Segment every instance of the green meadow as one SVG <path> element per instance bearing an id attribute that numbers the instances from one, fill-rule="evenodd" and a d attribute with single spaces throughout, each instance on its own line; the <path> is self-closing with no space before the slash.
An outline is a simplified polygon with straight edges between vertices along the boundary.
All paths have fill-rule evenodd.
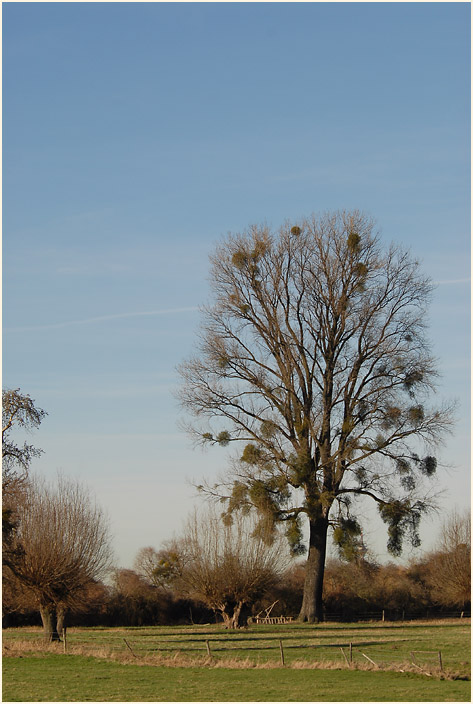
<path id="1" fill-rule="evenodd" d="M 243 631 L 227 632 L 214 625 L 185 627 L 115 628 L 74 628 L 67 632 L 66 644 L 43 645 L 40 629 L 9 629 L 4 632 L 3 701 L 470 701 L 470 625 L 469 621 L 392 623 L 253 626 Z"/>

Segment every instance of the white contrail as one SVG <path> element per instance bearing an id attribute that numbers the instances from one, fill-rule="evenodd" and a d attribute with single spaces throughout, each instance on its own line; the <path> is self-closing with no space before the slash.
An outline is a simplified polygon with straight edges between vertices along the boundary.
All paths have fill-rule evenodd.
<path id="1" fill-rule="evenodd" d="M 470 278 L 463 278 L 461 279 L 442 280 L 436 281 L 435 280 L 434 284 L 439 285 L 453 284 L 457 284 L 470 283 Z"/>
<path id="2" fill-rule="evenodd" d="M 146 317 L 197 311 L 198 307 L 194 306 L 192 307 L 187 307 L 138 312 L 122 313 L 93 317 L 80 320 L 66 321 L 52 324 L 27 326 L 9 328 L 5 328 L 3 332 L 17 332 L 60 329 L 66 327 L 82 325 L 119 319 L 138 317 Z"/>
<path id="3" fill-rule="evenodd" d="M 191 307 L 186 307 L 149 311 L 122 313 L 92 317 L 86 319 L 60 322 L 51 324 L 26 326 L 5 328 L 3 332 L 19 332 L 60 329 L 67 327 L 84 325 L 94 323 L 127 318 L 140 317 L 147 317 L 197 311 L 199 307 L 193 306 Z M 457 284 L 470 283 L 470 278 L 433 281 L 435 285 L 452 285 Z"/>

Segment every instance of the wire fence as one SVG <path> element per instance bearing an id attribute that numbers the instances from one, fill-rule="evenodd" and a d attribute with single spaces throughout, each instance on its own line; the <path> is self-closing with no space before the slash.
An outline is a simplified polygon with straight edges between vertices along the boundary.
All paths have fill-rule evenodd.
<path id="1" fill-rule="evenodd" d="M 54 651 L 74 655 L 88 655 L 121 660 L 125 658 L 152 664 L 240 667 L 297 667 L 394 669 L 400 671 L 421 672 L 432 677 L 454 672 L 469 678 L 469 661 L 470 625 L 469 612 L 451 612 L 444 614 L 443 622 L 429 614 L 408 622 L 409 614 L 404 612 L 405 623 L 388 621 L 391 612 L 386 611 L 379 611 L 363 614 L 368 622 L 337 623 L 329 620 L 334 614 L 327 614 L 327 622 L 318 624 L 303 624 L 296 622 L 281 624 L 255 624 L 247 629 L 229 631 L 212 624 L 187 626 L 97 627 L 73 627 L 66 629 L 61 642 L 50 646 Z M 37 628 L 5 629 L 3 639 L 4 646 L 19 641 L 18 648 L 41 649 L 44 638 L 43 629 Z"/>
<path id="2" fill-rule="evenodd" d="M 470 610 L 458 610 L 446 612 L 427 611 L 421 612 L 414 612 L 406 610 L 390 609 L 386 609 L 366 612 L 355 614 L 340 612 L 325 612 L 325 621 L 343 622 L 347 623 L 378 621 L 393 621 L 440 620 L 470 618 L 471 614 Z"/>
<path id="3" fill-rule="evenodd" d="M 141 637 L 137 634 L 128 634 L 126 638 L 121 636 L 108 641 L 106 645 L 107 652 L 118 654 L 128 652 L 137 660 L 154 655 L 205 657 L 210 660 L 254 660 L 258 663 L 271 662 L 275 665 L 289 666 L 297 661 L 299 665 L 304 662 L 314 665 L 357 668 L 369 664 L 376 669 L 393 669 L 405 672 L 406 664 L 429 677 L 434 673 L 443 673 L 446 662 L 441 650 L 411 650 L 408 643 L 404 643 L 396 651 L 392 651 L 392 643 L 369 641 L 357 641 L 339 640 L 327 643 L 295 643 L 286 638 L 275 638 L 270 641 L 236 643 L 233 639 L 228 640 L 207 638 L 189 642 L 158 641 Z M 64 653 L 70 652 L 72 646 L 80 646 L 81 651 L 88 650 L 93 653 L 99 645 L 89 638 L 77 637 L 70 634 L 64 638 Z"/>
<path id="4" fill-rule="evenodd" d="M 203 628 L 192 630 L 165 629 L 159 633 L 153 628 L 119 629 L 76 629 L 66 630 L 62 646 L 65 653 L 98 654 L 117 657 L 127 654 L 138 661 L 155 657 L 168 660 L 174 658 L 176 664 L 182 660 L 211 663 L 224 662 L 250 662 L 254 665 L 283 666 L 339 667 L 407 670 L 422 673 L 429 676 L 438 675 L 459 667 L 460 660 L 455 650 L 446 642 L 445 649 L 435 649 L 430 633 L 420 638 L 417 632 L 414 637 L 408 632 L 413 628 L 401 626 L 388 633 L 381 625 L 361 630 L 354 628 L 328 630 L 323 633 L 314 629 L 313 635 L 301 632 L 268 627 L 264 630 L 259 627 L 249 632 L 219 632 Z M 461 669 L 465 675 L 469 675 L 469 665 L 462 663 Z M 435 641 L 440 645 L 442 639 Z"/>

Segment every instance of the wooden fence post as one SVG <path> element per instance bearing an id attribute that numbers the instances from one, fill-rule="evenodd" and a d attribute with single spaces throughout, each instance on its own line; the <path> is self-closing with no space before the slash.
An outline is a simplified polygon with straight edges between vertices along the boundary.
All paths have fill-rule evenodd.
<path id="1" fill-rule="evenodd" d="M 211 657 L 211 652 L 209 642 L 208 640 L 204 641 L 206 642 L 206 647 L 208 656 Z"/>
<path id="2" fill-rule="evenodd" d="M 349 647 L 349 654 L 350 664 L 351 664 L 353 659 L 352 654 L 352 642 L 350 642 Z"/>
<path id="3" fill-rule="evenodd" d="M 282 665 L 285 666 L 284 654 L 283 649 L 282 640 L 279 640 L 280 652 Z"/>
<path id="4" fill-rule="evenodd" d="M 128 648 L 134 657 L 137 657 L 135 653 L 133 651 L 131 647 L 125 638 L 123 639 Z"/>
<path id="5" fill-rule="evenodd" d="M 379 668 L 379 664 L 378 666 L 373 660 L 363 653 L 361 654 L 374 665 L 378 668 Z"/>
<path id="6" fill-rule="evenodd" d="M 383 608 L 382 613 L 382 622 L 386 621 L 385 620 L 385 611 Z"/>
<path id="7" fill-rule="evenodd" d="M 438 652 L 439 666 L 441 672 L 443 672 L 443 670 L 442 655 L 440 649 Z"/>

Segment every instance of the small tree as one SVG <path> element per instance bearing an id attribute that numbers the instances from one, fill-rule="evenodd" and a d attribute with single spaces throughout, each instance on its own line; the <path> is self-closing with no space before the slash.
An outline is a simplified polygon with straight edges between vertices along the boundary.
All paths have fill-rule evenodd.
<path id="1" fill-rule="evenodd" d="M 308 552 L 301 620 L 314 621 L 323 617 L 322 594 L 328 529 L 332 526 L 345 546 L 360 532 L 355 500 L 365 496 L 377 502 L 381 518 L 388 526 L 388 549 L 399 555 L 406 532 L 416 546 L 419 542 L 418 523 L 429 502 L 419 480 L 434 474 L 438 463 L 432 452 L 451 422 L 451 408 L 428 406 L 429 393 L 435 388 L 436 366 L 425 335 L 426 311 L 432 286 L 408 253 L 396 246 L 383 248 L 370 219 L 357 211 L 332 213 L 281 227 L 277 233 L 255 225 L 244 234 L 227 237 L 211 258 L 212 302 L 205 308 L 200 343 L 195 357 L 182 365 L 182 404 L 197 420 L 190 430 L 201 442 L 222 445 L 241 443 L 234 468 L 222 484 L 205 488 L 210 494 L 227 498 L 229 512 L 242 507 L 255 506 L 266 523 L 282 521 L 295 554 L 304 550 L 301 530 L 305 519 L 308 530 Z"/>
<path id="2" fill-rule="evenodd" d="M 55 487 L 37 479 L 30 482 L 17 511 L 18 523 L 14 539 L 16 550 L 6 556 L 6 569 L 11 579 L 16 580 L 33 595 L 40 612 L 46 639 L 58 640 L 63 630 L 65 616 L 68 609 L 74 609 L 80 606 L 92 581 L 102 576 L 109 566 L 111 557 L 109 530 L 103 513 L 92 499 L 88 491 L 78 483 L 60 477 Z"/>
<path id="3" fill-rule="evenodd" d="M 27 484 L 29 470 L 32 460 L 42 454 L 42 450 L 24 442 L 21 446 L 14 436 L 16 430 L 29 432 L 38 427 L 46 414 L 44 410 L 36 407 L 34 401 L 26 394 L 22 394 L 19 389 L 14 390 L 4 389 L 2 393 L 2 537 L 3 555 L 6 556 L 12 549 L 14 531 L 17 524 L 16 509 Z"/>
<path id="4" fill-rule="evenodd" d="M 138 598 L 148 594 L 151 589 L 142 576 L 133 570 L 124 568 L 120 568 L 113 571 L 112 582 L 113 588 L 115 592 L 127 597 Z"/>
<path id="5" fill-rule="evenodd" d="M 27 475 L 32 459 L 41 455 L 41 450 L 25 442 L 20 446 L 12 436 L 14 429 L 19 428 L 28 431 L 38 427 L 46 414 L 44 410 L 36 407 L 34 401 L 26 394 L 21 394 L 20 389 L 12 390 L 4 389 L 2 393 L 2 488 L 4 495 L 11 490 L 11 485 L 25 479 Z"/>
<path id="6" fill-rule="evenodd" d="M 281 541 L 274 541 L 269 546 L 266 535 L 255 533 L 258 525 L 247 516 L 240 515 L 225 524 L 221 518 L 211 512 L 199 517 L 197 513 L 187 522 L 183 538 L 171 546 L 170 553 L 179 558 L 174 559 L 171 567 L 176 588 L 189 597 L 201 602 L 221 615 L 226 628 L 235 629 L 245 624 L 252 604 L 276 584 L 278 578 L 287 565 L 287 551 L 282 550 Z"/>
<path id="7" fill-rule="evenodd" d="M 171 564 L 178 564 L 177 555 L 173 555 L 167 550 L 162 550 L 158 551 L 150 545 L 139 550 L 135 559 L 134 564 L 136 572 L 146 580 L 152 586 L 168 590 L 171 587 L 174 575 L 171 568 Z"/>
<path id="8" fill-rule="evenodd" d="M 469 513 L 459 514 L 455 512 L 443 523 L 438 549 L 434 552 L 429 554 L 424 564 L 425 580 L 434 602 L 446 606 L 455 606 L 465 608 L 471 601 L 471 522 Z"/>

